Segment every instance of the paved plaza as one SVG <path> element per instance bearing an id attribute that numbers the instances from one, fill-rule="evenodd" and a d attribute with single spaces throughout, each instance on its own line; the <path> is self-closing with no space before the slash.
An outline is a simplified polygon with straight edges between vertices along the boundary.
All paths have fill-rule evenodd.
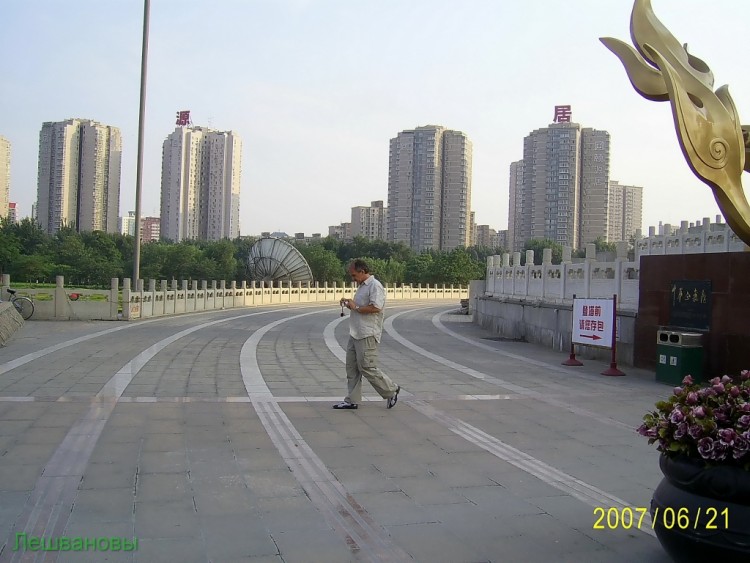
<path id="1" fill-rule="evenodd" d="M 379 365 L 403 388 L 397 405 L 390 410 L 365 381 L 365 398 L 358 410 L 338 411 L 330 407 L 347 392 L 343 358 L 349 328 L 336 305 L 279 306 L 237 309 L 132 322 L 27 322 L 0 355 L 0 561 L 79 561 L 336 563 L 353 561 L 480 562 L 668 562 L 644 512 L 661 477 L 656 449 L 635 433 L 643 414 L 671 391 L 650 373 L 625 367 L 625 378 L 598 375 L 608 365 L 593 360 L 578 368 L 560 366 L 565 356 L 530 343 L 500 341 L 458 313 L 454 301 L 399 302 L 388 306 Z M 43 551 L 82 546 L 85 551 Z M 633 514 L 632 526 L 619 517 Z"/>

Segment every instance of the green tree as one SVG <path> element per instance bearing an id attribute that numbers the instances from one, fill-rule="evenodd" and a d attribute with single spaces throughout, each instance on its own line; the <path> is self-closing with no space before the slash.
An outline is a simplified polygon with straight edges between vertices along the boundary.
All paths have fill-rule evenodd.
<path id="1" fill-rule="evenodd" d="M 406 264 L 390 258 L 386 260 L 380 258 L 364 257 L 362 259 L 368 264 L 371 273 L 383 284 L 401 284 L 404 280 L 406 268 Z"/>
<path id="2" fill-rule="evenodd" d="M 191 241 L 184 241 L 177 244 L 166 245 L 166 258 L 163 267 L 163 274 L 166 279 L 187 280 L 193 279 L 193 272 L 197 262 L 201 255 L 199 248 Z"/>
<path id="3" fill-rule="evenodd" d="M 470 252 L 463 248 L 457 248 L 450 252 L 441 254 L 434 263 L 431 278 L 433 284 L 442 284 L 467 285 L 470 280 L 484 279 L 486 270 L 485 265 L 474 259 Z"/>
<path id="4" fill-rule="evenodd" d="M 17 237 L 10 233 L 0 231 L 0 274 L 8 273 L 13 276 L 12 270 L 13 266 L 21 255 L 21 244 Z"/>
<path id="5" fill-rule="evenodd" d="M 615 253 L 617 248 L 616 243 L 612 242 L 607 242 L 603 236 L 599 236 L 593 241 L 595 245 L 597 252 L 610 252 Z"/>
<path id="6" fill-rule="evenodd" d="M 404 282 L 413 285 L 430 283 L 434 264 L 434 258 L 432 253 L 428 252 L 424 252 L 413 256 L 406 264 Z"/>
<path id="7" fill-rule="evenodd" d="M 235 258 L 235 248 L 231 241 L 224 239 L 225 240 L 215 241 L 208 244 L 203 251 L 203 258 L 213 263 L 213 277 L 209 278 L 205 278 L 195 275 L 195 279 L 214 279 L 230 281 L 235 279 L 237 268 L 237 262 Z"/>
<path id="8" fill-rule="evenodd" d="M 299 249 L 311 269 L 314 281 L 321 283 L 327 282 L 341 284 L 345 282 L 345 271 L 344 266 L 334 252 L 330 250 L 326 250 L 322 244 L 317 243 L 306 245 L 301 245 Z"/>
<path id="9" fill-rule="evenodd" d="M 526 242 L 522 255 L 522 259 L 525 264 L 525 251 L 530 250 L 534 250 L 534 264 L 538 265 L 542 264 L 543 254 L 543 250 L 547 248 L 552 248 L 552 264 L 560 264 L 562 261 L 562 255 L 563 249 L 562 245 L 548 238 L 544 238 L 542 239 L 531 239 Z"/>
<path id="10" fill-rule="evenodd" d="M 165 267 L 167 260 L 167 250 L 168 244 L 156 241 L 141 245 L 140 274 L 141 278 L 145 280 L 151 279 L 158 280 L 167 279 Z"/>

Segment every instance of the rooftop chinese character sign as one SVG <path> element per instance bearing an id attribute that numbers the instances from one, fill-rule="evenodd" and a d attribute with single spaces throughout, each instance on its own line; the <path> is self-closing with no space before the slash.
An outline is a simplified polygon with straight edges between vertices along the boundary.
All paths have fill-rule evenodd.
<path id="1" fill-rule="evenodd" d="M 181 126 L 186 126 L 191 124 L 190 117 L 190 110 L 183 110 L 176 112 L 176 125 Z"/>
<path id="2" fill-rule="evenodd" d="M 559 105 L 554 107 L 555 109 L 553 122 L 558 123 L 567 122 L 571 122 L 572 113 L 570 105 Z"/>

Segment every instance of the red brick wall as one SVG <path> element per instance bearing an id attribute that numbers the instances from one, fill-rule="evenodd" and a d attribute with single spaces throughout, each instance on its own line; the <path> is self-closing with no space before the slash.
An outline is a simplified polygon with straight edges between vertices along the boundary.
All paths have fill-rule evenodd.
<path id="1" fill-rule="evenodd" d="M 638 316 L 636 320 L 635 331 L 634 364 L 639 367 L 656 369 L 656 331 L 661 326 L 666 326 L 669 322 L 670 283 L 674 280 L 712 280 L 712 314 L 709 333 L 703 337 L 706 359 L 704 375 L 712 376 L 725 374 L 736 375 L 742 369 L 750 369 L 750 252 L 682 255 L 644 256 L 641 260 Z"/>

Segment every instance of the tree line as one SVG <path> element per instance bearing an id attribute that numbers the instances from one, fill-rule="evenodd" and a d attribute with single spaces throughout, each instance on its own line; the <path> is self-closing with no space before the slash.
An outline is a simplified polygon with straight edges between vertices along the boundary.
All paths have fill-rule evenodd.
<path id="1" fill-rule="evenodd" d="M 13 284 L 54 283 L 56 275 L 65 275 L 66 284 L 108 288 L 111 278 L 132 277 L 134 240 L 132 236 L 98 231 L 80 233 L 70 226 L 65 226 L 53 235 L 45 233 L 36 221 L 26 218 L 16 224 L 4 219 L 0 224 L 0 274 L 10 274 Z M 350 243 L 329 237 L 309 243 L 293 243 L 308 261 L 315 281 L 341 284 L 350 281 L 345 269 L 350 260 L 360 258 L 367 260 L 375 276 L 385 284 L 443 284 L 466 285 L 470 280 L 485 278 L 486 256 L 505 252 L 501 249 L 479 247 L 459 248 L 449 252 L 429 251 L 418 253 L 403 244 L 357 237 Z M 140 277 L 144 279 L 252 281 L 247 268 L 247 260 L 254 238 L 238 238 L 233 240 L 209 241 L 190 240 L 177 243 L 162 241 L 145 243 L 141 246 Z"/>

